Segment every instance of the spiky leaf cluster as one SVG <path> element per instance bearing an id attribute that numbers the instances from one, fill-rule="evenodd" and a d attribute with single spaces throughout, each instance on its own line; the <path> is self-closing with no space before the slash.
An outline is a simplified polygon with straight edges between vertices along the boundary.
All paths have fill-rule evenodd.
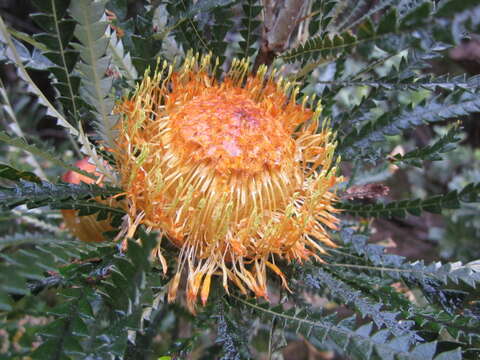
<path id="1" fill-rule="evenodd" d="M 34 2 L 39 12 L 32 15 L 34 20 L 45 32 L 34 35 L 34 39 L 44 45 L 46 49 L 43 54 L 53 63 L 49 69 L 58 81 L 54 84 L 60 94 L 59 98 L 63 106 L 65 113 L 76 122 L 79 122 L 80 108 L 80 99 L 78 91 L 80 83 L 80 77 L 74 74 L 74 68 L 78 60 L 79 55 L 77 51 L 72 47 L 71 42 L 73 38 L 76 23 L 68 15 L 68 11 L 69 1 L 47 0 L 39 0 Z"/>

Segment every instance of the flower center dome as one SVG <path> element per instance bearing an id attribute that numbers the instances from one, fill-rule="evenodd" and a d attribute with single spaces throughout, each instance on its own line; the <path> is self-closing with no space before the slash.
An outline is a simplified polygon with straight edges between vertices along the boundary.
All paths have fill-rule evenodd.
<path id="1" fill-rule="evenodd" d="M 295 146 L 290 134 L 284 129 L 283 123 L 279 121 L 273 109 L 262 107 L 253 100 L 251 94 L 241 88 L 229 88 L 213 87 L 188 101 L 170 116 L 172 136 L 173 150 L 180 151 L 182 155 L 197 162 L 207 162 L 219 172 L 225 175 L 234 173 L 255 174 L 265 170 L 271 170 L 280 167 L 282 163 L 293 159 Z"/>

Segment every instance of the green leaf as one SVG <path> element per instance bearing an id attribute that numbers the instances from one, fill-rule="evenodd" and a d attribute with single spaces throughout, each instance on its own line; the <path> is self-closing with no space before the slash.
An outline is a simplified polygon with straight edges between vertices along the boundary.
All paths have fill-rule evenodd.
<path id="1" fill-rule="evenodd" d="M 441 154 L 455 149 L 457 145 L 463 138 L 459 126 L 455 126 L 450 128 L 448 132 L 431 145 L 410 151 L 403 155 L 397 154 L 388 160 L 396 164 L 409 164 L 421 167 L 421 161 L 431 161 L 442 160 Z"/>
<path id="2" fill-rule="evenodd" d="M 57 125 L 61 126 L 67 129 L 70 134 L 75 137 L 82 146 L 81 151 L 85 153 L 108 178 L 112 181 L 114 177 L 105 167 L 104 163 L 98 156 L 87 137 L 86 138 L 80 123 L 78 129 L 71 125 L 66 119 L 51 103 L 31 78 L 22 62 L 21 58 L 17 52 L 2 18 L 0 16 L 0 42 L 5 42 L 10 51 L 6 52 L 7 56 L 14 62 L 18 70 L 18 73 L 21 79 L 25 81 L 28 85 L 27 90 L 31 93 L 38 97 L 39 103 L 46 107 L 47 110 L 46 115 L 51 116 L 57 120 Z"/>
<path id="3" fill-rule="evenodd" d="M 19 55 L 12 41 L 2 18 L 0 16 L 0 42 L 6 43 L 11 52 L 10 59 L 14 62 L 18 69 L 18 74 L 28 85 L 29 91 L 37 96 L 40 103 L 47 108 L 47 114 L 57 119 L 57 124 L 68 129 L 73 136 L 78 136 L 78 130 L 68 123 L 64 116 L 54 107 L 33 81 L 25 68 Z"/>
<path id="4" fill-rule="evenodd" d="M 444 209 L 454 209 L 460 207 L 460 201 L 470 202 L 477 201 L 480 195 L 480 183 L 468 185 L 459 192 L 455 190 L 442 195 L 437 195 L 421 200 L 419 199 L 395 201 L 384 204 L 380 203 L 374 204 L 358 204 L 346 202 L 342 202 L 336 203 L 335 207 L 347 213 L 355 216 L 370 217 L 404 217 L 409 213 L 413 215 L 419 216 L 422 211 L 426 211 L 430 212 L 439 213 Z"/>
<path id="5" fill-rule="evenodd" d="M 16 169 L 8 165 L 2 164 L 0 162 L 0 177 L 14 181 L 18 181 L 20 179 L 32 182 L 36 182 L 37 183 L 41 182 L 40 178 L 39 178 L 34 174 L 30 172 L 22 171 Z"/>
<path id="6" fill-rule="evenodd" d="M 438 288 L 442 285 L 463 283 L 474 289 L 480 281 L 480 270 L 475 262 L 463 265 L 462 263 L 458 262 L 442 264 L 441 262 L 437 262 L 425 265 L 423 261 L 405 262 L 405 258 L 400 256 L 386 253 L 384 247 L 374 244 L 367 244 L 367 237 L 355 234 L 352 229 L 343 229 L 341 233 L 341 237 L 348 249 L 352 250 L 352 254 L 360 255 L 364 264 L 349 263 L 351 264 L 340 264 L 340 260 L 330 263 L 326 266 L 337 267 L 342 267 L 354 269 L 361 271 L 372 271 L 377 274 L 381 273 L 395 280 L 403 279 L 409 283 L 419 284 L 428 286 L 432 289 Z M 441 298 L 446 296 L 439 291 L 437 295 Z M 428 289 L 422 288 L 423 291 L 428 292 Z"/>
<path id="7" fill-rule="evenodd" d="M 5 143 L 11 146 L 17 147 L 30 153 L 35 156 L 38 156 L 47 160 L 51 162 L 55 165 L 73 171 L 96 181 L 97 177 L 91 173 L 85 171 L 76 167 L 63 162 L 64 161 L 59 160 L 57 155 L 52 153 L 52 152 L 40 149 L 33 145 L 27 144 L 23 138 L 17 137 L 15 138 L 10 136 L 4 132 L 0 131 L 0 141 Z"/>
<path id="8" fill-rule="evenodd" d="M 106 32 L 108 24 L 102 20 L 105 12 L 105 5 L 106 1 L 78 0 L 71 3 L 69 10 L 72 17 L 77 23 L 74 34 L 80 43 L 73 46 L 79 53 L 81 61 L 78 66 L 78 70 L 81 75 L 81 86 L 80 93 L 82 97 L 93 109 L 96 120 L 95 124 L 101 137 L 109 147 L 115 147 L 115 140 L 116 136 L 114 128 L 119 116 L 112 114 L 115 101 L 110 93 L 113 79 L 106 76 L 108 67 L 110 63 L 110 57 L 106 55 L 109 40 L 106 35 Z"/>
<path id="9" fill-rule="evenodd" d="M 311 38 L 299 46 L 284 53 L 281 57 L 284 61 L 289 62 L 302 61 L 303 63 L 321 58 L 337 57 L 341 54 L 344 55 L 360 45 L 366 44 L 371 45 L 387 40 L 391 41 L 395 37 L 399 38 L 401 37 L 406 41 L 414 42 L 413 36 L 402 36 L 429 24 L 430 12 L 431 3 L 427 2 L 421 6 L 414 8 L 408 15 L 409 19 L 403 20 L 397 25 L 397 18 L 394 11 L 389 12 L 388 25 L 387 20 L 383 20 L 376 28 L 368 17 L 358 26 L 356 36 L 350 31 L 343 31 L 339 34 L 330 33 L 317 36 Z M 412 24 L 413 19 L 421 21 L 418 23 Z M 386 5 L 389 5 L 387 0 Z M 426 10 L 428 13 L 426 17 Z"/>
<path id="10" fill-rule="evenodd" d="M 240 306 L 250 308 L 254 313 L 262 318 L 276 318 L 282 321 L 285 330 L 297 333 L 305 337 L 314 346 L 328 345 L 341 353 L 347 354 L 351 359 L 392 359 L 397 358 L 407 360 L 419 360 L 419 354 L 423 355 L 422 360 L 435 360 L 434 356 L 437 347 L 435 342 L 427 344 L 421 343 L 411 343 L 406 337 L 394 337 L 386 330 L 372 331 L 373 327 L 371 323 L 356 327 L 356 322 L 354 317 L 344 319 L 340 321 L 335 320 L 333 316 L 326 316 L 318 313 L 304 311 L 297 309 L 285 310 L 281 307 L 273 307 L 269 305 L 245 300 L 236 296 L 232 296 Z"/>
<path id="11" fill-rule="evenodd" d="M 437 3 L 436 15 L 442 17 L 451 17 L 453 14 L 458 13 L 473 7 L 478 6 L 478 0 L 464 0 L 460 1 L 452 0 L 442 0 Z"/>
<path id="12" fill-rule="evenodd" d="M 24 41 L 23 39 L 26 35 L 15 31 L 9 28 L 8 31 L 11 35 L 16 37 L 11 39 L 12 43 L 15 47 L 18 54 L 21 60 L 25 65 L 26 68 L 43 71 L 43 70 L 47 69 L 52 65 L 51 61 L 40 52 L 39 47 L 35 47 L 32 52 L 25 46 L 16 38 L 20 38 Z M 31 40 L 30 43 L 35 46 L 42 45 L 34 40 L 29 38 Z M 3 52 L 5 45 L 0 42 L 0 48 Z"/>
<path id="13" fill-rule="evenodd" d="M 102 187 L 90 184 L 80 183 L 79 185 L 62 183 L 54 184 L 44 181 L 40 183 L 35 183 L 22 180 L 12 187 L 0 187 L 0 207 L 9 208 L 24 204 L 31 208 L 39 207 L 49 205 L 53 207 L 62 208 L 63 203 L 67 209 L 72 208 L 72 204 L 78 203 L 83 205 L 82 200 L 98 197 L 109 197 L 119 193 L 119 189 L 106 186 Z M 90 207 L 103 209 L 109 207 L 100 203 L 90 202 Z"/>
<path id="14" fill-rule="evenodd" d="M 188 49 L 193 51 L 206 52 L 210 52 L 206 39 L 198 23 L 195 19 L 195 15 L 200 14 L 203 4 L 213 2 L 211 3 L 216 4 L 216 0 L 204 2 L 200 2 L 199 8 L 192 0 L 181 0 L 179 1 L 169 1 L 166 8 L 170 16 L 166 31 L 164 32 L 168 33 L 174 30 L 174 37 Z M 215 6 L 209 8 L 211 11 Z M 162 37 L 166 36 L 162 33 Z"/>
<path id="15" fill-rule="evenodd" d="M 333 298 L 338 299 L 338 302 L 343 305 L 353 305 L 358 312 L 364 317 L 370 317 L 378 328 L 386 328 L 397 336 L 409 336 L 412 342 L 419 338 L 411 328 L 412 324 L 411 322 L 397 320 L 398 313 L 382 309 L 383 303 L 379 302 L 375 302 L 368 298 L 360 291 L 351 287 L 333 274 L 331 274 L 321 269 L 313 268 L 306 272 L 302 272 L 303 279 L 306 286 L 302 289 L 310 292 L 324 288 L 328 290 Z"/>
<path id="16" fill-rule="evenodd" d="M 223 354 L 222 358 L 235 360 L 252 357 L 248 348 L 248 339 L 245 333 L 245 330 L 240 323 L 240 319 L 236 320 L 235 313 L 233 310 L 226 311 L 224 305 L 231 307 L 227 304 L 219 303 L 216 313 L 218 314 L 217 319 L 217 331 L 215 343 L 221 344 Z"/>
<path id="17" fill-rule="evenodd" d="M 434 360 L 462 360 L 462 353 L 459 347 L 457 349 L 445 352 L 436 356 Z"/>
<path id="18" fill-rule="evenodd" d="M 35 39 L 44 45 L 47 49 L 44 53 L 55 65 L 50 67 L 50 71 L 54 73 L 58 81 L 54 83 L 61 95 L 60 99 L 65 109 L 67 115 L 69 115 L 74 122 L 74 127 L 79 122 L 80 116 L 79 112 L 80 106 L 78 94 L 79 80 L 72 72 L 78 59 L 78 53 L 74 51 L 70 44 L 75 26 L 75 22 L 67 18 L 67 11 L 70 1 L 56 0 L 34 0 L 35 5 L 41 13 L 33 14 L 32 17 L 36 22 L 46 33 L 35 34 Z"/>
<path id="19" fill-rule="evenodd" d="M 7 235 L 0 238 L 0 252 L 9 247 L 17 247 L 21 245 L 30 244 L 49 244 L 59 242 L 59 240 L 50 239 L 46 234 L 40 233 L 32 233 L 26 232 L 28 233 L 18 233 L 11 235 Z"/>
<path id="20" fill-rule="evenodd" d="M 124 47 L 122 40 L 118 37 L 116 31 L 110 28 L 107 31 L 109 39 L 108 47 L 107 51 L 111 57 L 114 64 L 119 68 L 120 72 L 130 83 L 133 87 L 133 81 L 137 80 L 138 74 L 136 68 L 133 66 L 130 54 L 131 53 L 125 52 Z"/>
<path id="21" fill-rule="evenodd" d="M 119 276 L 112 277 L 109 282 L 113 287 L 109 287 L 113 292 L 109 293 L 110 299 L 117 309 L 123 309 L 128 312 L 131 304 L 141 304 L 141 300 L 140 296 L 145 286 L 145 280 L 146 272 L 151 268 L 150 259 L 151 250 L 157 245 L 156 234 L 148 235 L 142 233 L 142 244 L 129 240 L 127 244 L 126 256 L 129 261 L 127 262 L 120 258 L 114 261 L 113 265 Z M 115 297 L 118 288 L 124 289 L 123 294 L 121 298 Z"/>
<path id="22" fill-rule="evenodd" d="M 140 74 L 144 73 L 148 67 L 153 68 L 156 66 L 157 57 L 162 50 L 163 40 L 168 34 L 169 29 L 158 28 L 159 25 L 155 22 L 156 18 L 155 16 L 156 10 L 154 8 L 138 16 L 135 20 L 135 33 L 132 33 L 131 38 L 132 51 L 131 49 L 132 62 Z"/>
<path id="23" fill-rule="evenodd" d="M 383 16 L 378 26 L 377 31 L 378 35 L 389 33 L 393 33 L 396 31 L 397 21 L 397 12 L 395 8 L 394 8 L 390 10 L 389 10 L 387 14 Z"/>
<path id="24" fill-rule="evenodd" d="M 422 89 L 434 91 L 441 90 L 451 92 L 456 91 L 460 89 L 469 92 L 474 92 L 480 89 L 480 75 L 475 75 L 471 77 L 464 75 L 453 76 L 445 75 L 436 77 L 430 74 L 424 76 L 413 73 L 408 74 L 408 70 L 409 66 L 407 62 L 402 61 L 399 67 L 405 67 L 405 69 L 392 68 L 391 73 L 386 76 L 377 79 L 361 80 L 350 79 L 320 80 L 315 83 L 327 85 L 332 88 L 357 86 L 362 87 L 366 86 L 374 88 L 379 88 L 387 90 L 418 90 Z"/>
<path id="25" fill-rule="evenodd" d="M 31 356 L 34 359 L 58 358 L 59 359 L 77 357 L 83 355 L 83 348 L 80 342 L 86 337 L 87 325 L 85 319 L 88 315 L 83 312 L 87 308 L 87 313 L 91 313 L 89 298 L 93 297 L 93 289 L 85 288 L 78 288 L 74 289 L 66 289 L 60 293 L 65 298 L 66 302 L 53 309 L 51 313 L 56 316 L 56 319 L 41 330 L 41 335 L 46 339 L 38 348 L 34 350 Z"/>
<path id="26" fill-rule="evenodd" d="M 65 240 L 59 239 L 51 239 L 51 235 L 39 233 L 24 233 L 0 238 L 0 246 L 2 250 L 0 254 L 0 300 L 0 307 L 11 307 L 12 301 L 9 294 L 28 295 L 33 287 L 27 281 L 33 280 L 42 282 L 45 278 L 46 271 L 56 271 L 59 265 L 68 265 L 73 258 L 78 258 L 92 247 L 91 245 L 70 239 Z M 20 249 L 16 251 L 4 251 L 16 248 Z M 48 286 L 47 282 L 44 286 Z"/>
<path id="27" fill-rule="evenodd" d="M 220 6 L 211 11 L 214 19 L 213 25 L 209 26 L 205 29 L 211 28 L 210 32 L 212 37 L 208 44 L 209 48 L 211 48 L 213 54 L 220 60 L 221 65 L 225 59 L 225 52 L 229 43 L 229 42 L 225 40 L 228 31 L 230 31 L 234 24 L 232 20 L 233 16 L 233 12 L 228 7 L 224 6 Z"/>
<path id="28" fill-rule="evenodd" d="M 242 28 L 239 32 L 244 40 L 239 42 L 240 48 L 239 58 L 248 58 L 254 54 L 256 50 L 253 46 L 259 37 L 257 30 L 261 23 L 261 22 L 257 19 L 262 9 L 262 7 L 258 5 L 256 0 L 247 0 L 242 6 L 244 16 L 241 20 Z"/>
<path id="29" fill-rule="evenodd" d="M 369 19 L 373 15 L 386 8 L 395 6 L 398 1 L 396 0 L 381 0 L 377 2 L 371 6 L 364 0 L 359 0 L 361 1 L 356 1 L 354 9 L 349 8 L 347 12 L 339 25 L 337 26 L 331 25 L 332 29 L 339 31 L 344 31 L 355 28 L 358 24 Z M 384 15 L 382 21 L 383 23 L 387 17 L 392 22 L 387 26 L 395 26 L 396 20 L 388 15 L 387 16 Z M 369 8 L 367 12 L 364 11 L 367 6 Z M 358 15 L 361 14 L 357 19 L 354 18 Z M 391 12 L 390 10 L 389 15 L 392 15 Z M 356 19 L 353 21 L 351 20 Z"/>
<path id="30" fill-rule="evenodd" d="M 450 313 L 433 306 L 419 306 L 411 303 L 405 296 L 390 285 L 389 279 L 380 272 L 367 274 L 357 270 L 337 269 L 335 275 L 356 288 L 365 297 L 374 301 L 381 302 L 383 306 L 383 310 L 387 310 L 398 313 L 400 317 L 407 319 L 411 322 L 417 324 L 411 329 L 421 328 L 423 332 L 440 333 L 446 332 L 457 341 L 474 345 L 476 341 L 480 338 L 480 324 L 479 320 L 466 315 Z M 469 309 L 463 305 L 462 312 L 468 313 Z M 442 291 L 441 285 L 436 290 L 440 295 Z"/>
<path id="31" fill-rule="evenodd" d="M 480 100 L 477 95 L 459 90 L 445 98 L 439 96 L 411 109 L 407 107 L 400 107 L 390 111 L 382 115 L 378 119 L 363 126 L 358 130 L 353 130 L 342 139 L 339 146 L 339 150 L 344 158 L 351 159 L 362 155 L 364 151 L 379 142 L 383 140 L 386 135 L 395 135 L 410 127 L 417 126 L 427 123 L 432 123 L 473 113 L 480 112 Z"/>
<path id="32" fill-rule="evenodd" d="M 422 26 L 426 24 L 426 19 L 429 19 L 431 14 L 432 9 L 432 5 L 430 1 L 426 1 L 421 3 L 422 4 L 414 9 L 414 10 L 409 12 L 401 19 L 400 26 L 401 29 L 413 29 L 415 30 Z"/>

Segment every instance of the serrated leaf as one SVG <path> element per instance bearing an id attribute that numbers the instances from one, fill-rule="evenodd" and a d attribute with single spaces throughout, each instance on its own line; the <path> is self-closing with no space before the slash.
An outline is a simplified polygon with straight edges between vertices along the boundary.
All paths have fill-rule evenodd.
<path id="1" fill-rule="evenodd" d="M 340 144 L 340 150 L 344 157 L 349 159 L 362 154 L 362 150 L 367 148 L 378 142 L 383 140 L 386 135 L 395 135 L 408 128 L 426 123 L 432 123 L 442 121 L 449 118 L 461 116 L 480 111 L 480 101 L 476 95 L 461 91 L 452 94 L 441 102 L 439 97 L 431 100 L 426 104 L 419 105 L 412 109 L 401 107 L 384 114 L 375 121 L 365 125 L 358 130 L 354 130 L 345 136 Z"/>
<path id="2" fill-rule="evenodd" d="M 3 178 L 8 179 L 13 181 L 17 181 L 20 179 L 32 182 L 37 182 L 37 183 L 41 182 L 40 178 L 39 178 L 34 174 L 30 172 L 18 170 L 8 165 L 0 163 L 0 178 Z"/>
<path id="3" fill-rule="evenodd" d="M 71 2 L 69 10 L 71 15 L 77 22 L 75 29 L 75 35 L 81 43 L 73 45 L 78 51 L 82 61 L 78 69 L 81 74 L 81 92 L 88 95 L 84 98 L 93 108 L 96 119 L 96 125 L 100 135 L 109 147 L 114 148 L 116 135 L 114 129 L 118 116 L 112 113 L 114 101 L 109 101 L 110 92 L 112 84 L 112 79 L 106 76 L 107 69 L 111 60 L 106 54 L 109 41 L 105 34 L 108 26 L 104 20 L 105 16 L 105 1 L 80 0 Z"/>
<path id="4" fill-rule="evenodd" d="M 413 215 L 419 215 L 422 210 L 437 213 L 441 213 L 443 209 L 452 209 L 460 207 L 460 201 L 476 201 L 480 193 L 480 184 L 469 184 L 463 189 L 459 193 L 455 190 L 442 195 L 438 195 L 422 200 L 421 199 L 394 201 L 386 204 L 380 203 L 367 205 L 351 203 L 336 203 L 335 207 L 356 216 L 373 217 L 405 217 L 407 212 Z"/>
<path id="5" fill-rule="evenodd" d="M 460 1 L 452 0 L 441 0 L 437 5 L 436 16 L 444 16 L 449 17 L 456 13 L 461 12 L 469 8 L 473 7 L 478 6 L 478 0 L 464 0 Z"/>
<path id="6" fill-rule="evenodd" d="M 92 174 L 76 167 L 68 164 L 58 159 L 58 156 L 50 152 L 40 149 L 35 146 L 26 143 L 24 139 L 19 137 L 15 138 L 11 137 L 4 132 L 0 132 L 0 141 L 12 146 L 20 148 L 32 154 L 33 155 L 41 157 L 51 162 L 56 165 L 68 170 L 75 172 L 92 179 L 96 181 L 96 177 Z"/>
<path id="7" fill-rule="evenodd" d="M 461 131 L 458 126 L 454 126 L 449 129 L 447 133 L 441 137 L 431 145 L 421 148 L 413 150 L 403 155 L 398 154 L 389 159 L 392 162 L 398 164 L 409 164 L 421 167 L 422 161 L 431 160 L 429 161 L 441 160 L 442 158 L 439 154 L 454 150 L 456 144 L 462 140 Z"/>
<path id="8" fill-rule="evenodd" d="M 445 352 L 442 353 L 435 357 L 434 360 L 462 360 L 462 354 L 460 348 L 457 348 L 457 349 Z"/>
<path id="9" fill-rule="evenodd" d="M 244 40 L 244 41 L 239 42 L 241 53 L 238 55 L 242 58 L 246 58 L 250 57 L 255 50 L 253 47 L 253 45 L 258 38 L 256 31 L 260 25 L 260 21 L 256 20 L 262 9 L 262 7 L 257 5 L 257 0 L 249 0 L 244 3 L 242 7 L 245 17 L 241 19 L 243 28 L 240 32 Z"/>
<path id="10" fill-rule="evenodd" d="M 44 44 L 49 50 L 44 54 L 57 66 L 56 75 L 59 80 L 59 89 L 64 99 L 63 103 L 66 105 L 66 112 L 71 115 L 74 121 L 74 127 L 79 120 L 79 110 L 80 105 L 76 93 L 78 90 L 78 82 L 73 80 L 74 76 L 72 73 L 74 66 L 78 59 L 78 54 L 74 52 L 69 48 L 69 44 L 72 39 L 75 23 L 73 20 L 66 18 L 66 11 L 70 1 L 56 0 L 34 0 L 36 6 L 42 13 L 33 14 L 33 18 L 47 33 L 36 34 L 35 39 Z M 50 70 L 54 67 L 50 65 Z"/>

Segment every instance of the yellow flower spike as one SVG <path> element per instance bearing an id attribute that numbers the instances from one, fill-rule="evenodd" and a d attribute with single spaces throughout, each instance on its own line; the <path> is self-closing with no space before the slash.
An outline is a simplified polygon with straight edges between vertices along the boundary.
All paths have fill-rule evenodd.
<path id="1" fill-rule="evenodd" d="M 284 287 L 288 289 L 288 280 L 278 265 L 278 259 L 303 261 L 311 258 L 320 260 L 318 254 L 326 253 L 326 248 L 336 246 L 329 238 L 328 229 L 335 229 L 338 222 L 332 204 L 336 198 L 332 188 L 341 180 L 336 176 L 337 162 L 333 163 L 335 146 L 334 135 L 327 124 L 319 122 L 321 107 L 315 103 L 315 96 L 299 98 L 299 89 L 289 81 L 279 78 L 277 70 L 261 66 L 255 75 L 249 73 L 249 61 L 235 59 L 222 81 L 213 78 L 219 66 L 218 60 L 209 55 L 204 56 L 189 54 L 181 66 L 161 64 L 153 75 L 147 74 L 133 95 L 117 106 L 121 117 L 117 147 L 112 150 L 126 195 L 131 228 L 123 232 L 130 234 L 139 223 L 159 231 L 180 249 L 175 276 L 170 284 L 168 298 L 170 302 L 176 298 L 183 274 L 188 308 L 193 312 L 199 297 L 204 306 L 207 301 L 213 276 L 220 276 L 227 294 L 232 283 L 244 294 L 251 290 L 256 296 L 268 298 L 268 271 L 279 277 Z M 166 270 L 166 261 L 159 246 L 154 253 Z"/>

